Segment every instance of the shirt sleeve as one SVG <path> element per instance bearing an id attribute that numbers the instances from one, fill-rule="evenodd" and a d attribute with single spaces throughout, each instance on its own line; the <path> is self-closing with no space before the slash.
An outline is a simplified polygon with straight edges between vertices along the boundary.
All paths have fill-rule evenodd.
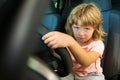
<path id="1" fill-rule="evenodd" d="M 104 50 L 104 43 L 103 42 L 99 40 L 100 41 L 96 41 L 92 43 L 93 47 L 92 46 L 91 51 L 95 51 L 99 53 L 101 58 L 102 58 L 102 57 Z"/>

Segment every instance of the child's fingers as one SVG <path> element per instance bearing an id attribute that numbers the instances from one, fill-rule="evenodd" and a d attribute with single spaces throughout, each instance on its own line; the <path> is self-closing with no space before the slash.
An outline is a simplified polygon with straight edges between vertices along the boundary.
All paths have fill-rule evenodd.
<path id="1" fill-rule="evenodd" d="M 45 39 L 44 42 L 45 43 L 47 44 L 54 41 L 54 37 L 49 37 Z"/>
<path id="2" fill-rule="evenodd" d="M 54 34 L 54 32 L 50 32 L 46 34 L 42 37 L 42 40 L 44 40 L 50 37 Z"/>

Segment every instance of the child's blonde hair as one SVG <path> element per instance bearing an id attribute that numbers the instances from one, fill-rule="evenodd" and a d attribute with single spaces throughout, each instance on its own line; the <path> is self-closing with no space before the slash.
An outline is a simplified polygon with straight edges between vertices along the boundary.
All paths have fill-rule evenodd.
<path id="1" fill-rule="evenodd" d="M 92 38 L 96 40 L 105 40 L 103 38 L 106 33 L 104 31 L 102 27 L 102 21 L 103 23 L 102 16 L 100 9 L 93 3 L 84 3 L 82 4 L 81 4 L 77 6 L 73 9 L 68 17 L 67 21 L 65 26 L 66 32 L 72 36 L 73 36 L 72 25 L 74 24 L 78 24 L 78 20 L 80 20 L 82 25 L 85 26 L 90 25 L 88 26 L 93 26 L 94 30 L 95 28 Z"/>

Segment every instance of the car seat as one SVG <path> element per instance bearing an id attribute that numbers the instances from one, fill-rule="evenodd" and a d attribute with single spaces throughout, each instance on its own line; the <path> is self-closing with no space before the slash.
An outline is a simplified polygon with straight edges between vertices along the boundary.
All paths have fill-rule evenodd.
<path id="1" fill-rule="evenodd" d="M 103 59 L 102 65 L 103 69 L 103 73 L 104 73 L 106 79 L 109 80 L 118 80 L 118 77 L 120 73 L 120 64 L 119 60 L 120 56 L 120 12 L 118 10 L 114 10 L 112 7 L 111 2 L 111 0 L 83 0 L 83 2 L 93 2 L 97 4 L 101 9 L 103 16 L 103 27 L 104 29 L 108 34 L 105 40 L 105 49 Z"/>

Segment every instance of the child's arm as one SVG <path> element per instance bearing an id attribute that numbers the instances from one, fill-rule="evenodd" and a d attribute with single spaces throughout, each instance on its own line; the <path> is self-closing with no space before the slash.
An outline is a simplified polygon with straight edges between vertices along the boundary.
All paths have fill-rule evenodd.
<path id="1" fill-rule="evenodd" d="M 66 34 L 60 32 L 54 31 L 52 32 L 50 32 L 43 36 L 42 38 L 46 44 L 48 44 L 49 47 L 54 48 L 64 47 L 68 47 L 71 52 L 75 58 L 80 64 L 84 66 L 88 66 L 92 63 L 96 61 L 98 59 L 99 55 L 97 52 L 93 51 L 87 52 L 83 49 L 82 48 L 77 42 L 74 38 Z"/>
<path id="2" fill-rule="evenodd" d="M 92 51 L 86 52 L 76 41 L 72 41 L 73 43 L 68 47 L 71 52 L 77 61 L 83 66 L 88 66 L 97 60 L 99 57 L 100 56 L 99 53 L 95 52 L 97 51 Z"/>

